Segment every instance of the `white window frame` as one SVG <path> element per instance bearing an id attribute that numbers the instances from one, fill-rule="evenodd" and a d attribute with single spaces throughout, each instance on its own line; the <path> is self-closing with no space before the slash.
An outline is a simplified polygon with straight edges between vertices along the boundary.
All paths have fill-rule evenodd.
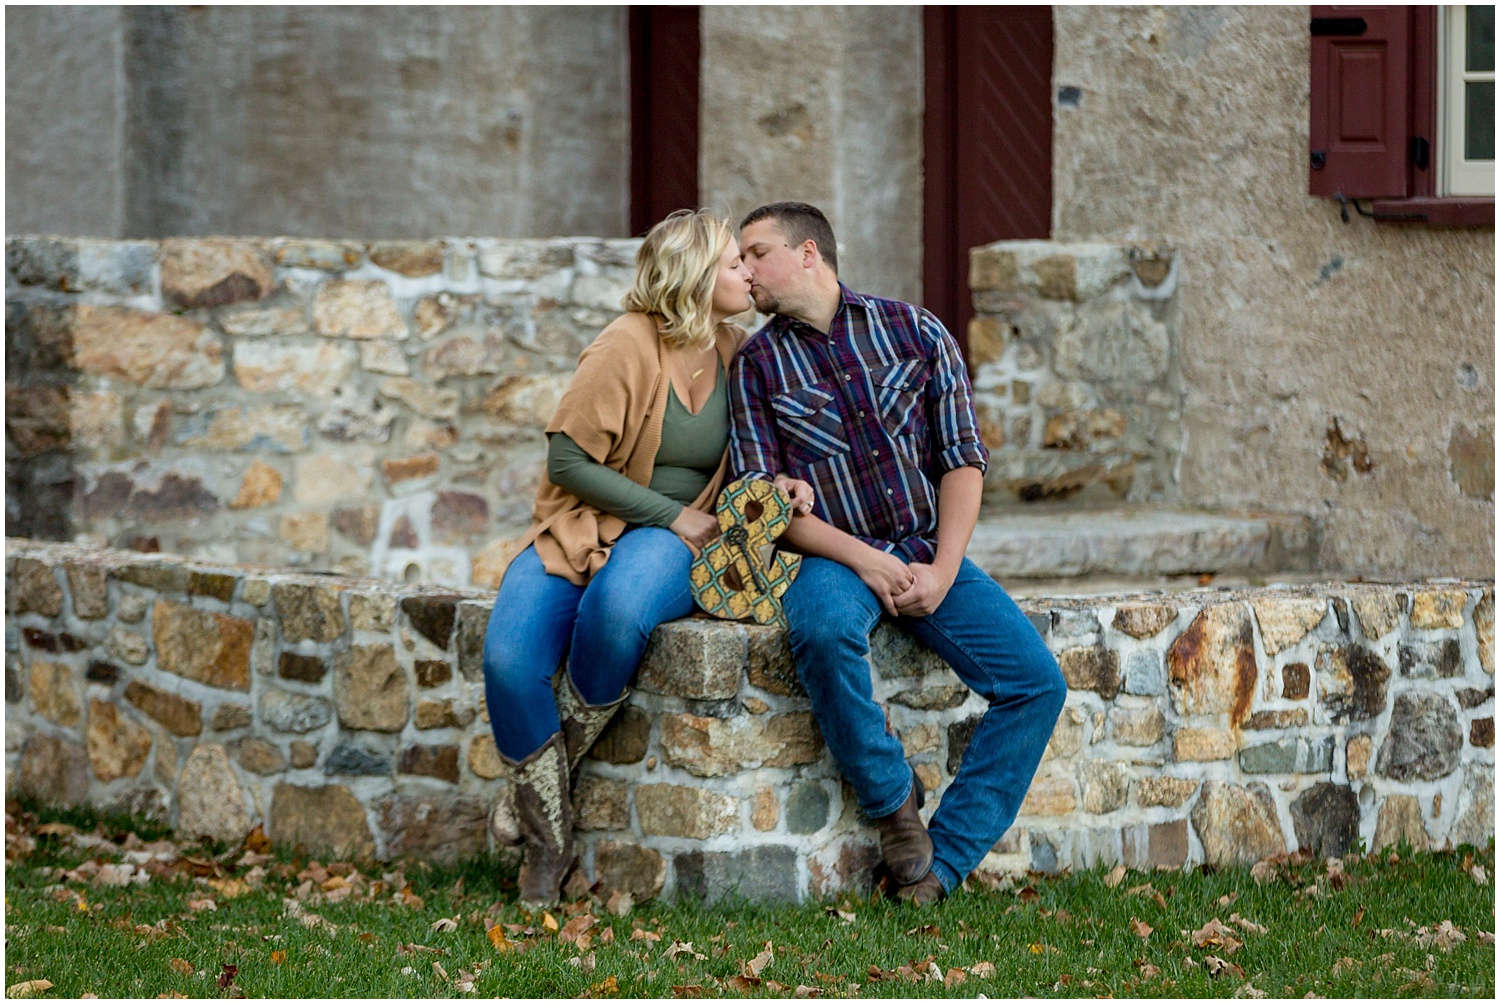
<path id="1" fill-rule="evenodd" d="M 1478 161 L 1465 159 L 1464 127 L 1465 123 L 1463 94 L 1465 82 L 1495 81 L 1495 71 L 1480 73 L 1466 71 L 1464 63 L 1466 48 L 1466 11 L 1463 5 L 1439 6 L 1438 55 L 1439 74 L 1438 99 L 1439 141 L 1436 145 L 1440 163 L 1440 196 L 1495 196 L 1495 163 L 1494 159 Z"/>

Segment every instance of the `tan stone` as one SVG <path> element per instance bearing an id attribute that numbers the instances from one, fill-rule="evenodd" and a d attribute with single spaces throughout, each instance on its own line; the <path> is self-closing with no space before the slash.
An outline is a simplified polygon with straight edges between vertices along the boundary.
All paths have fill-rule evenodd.
<path id="1" fill-rule="evenodd" d="M 811 713 L 799 712 L 772 716 L 724 719 L 685 714 L 666 715 L 661 720 L 661 749 L 668 763 L 701 777 L 723 776 L 754 767 L 784 767 L 815 762 L 822 752 L 822 739 Z"/>
<path id="2" fill-rule="evenodd" d="M 573 791 L 573 801 L 576 828 L 583 830 L 616 831 L 628 830 L 630 825 L 629 797 L 630 783 L 586 775 L 578 778 Z"/>
<path id="3" fill-rule="evenodd" d="M 941 728 L 935 723 L 922 723 L 899 732 L 899 737 L 907 756 L 912 756 L 918 754 L 937 750 L 941 742 Z"/>
<path id="4" fill-rule="evenodd" d="M 1393 794 L 1386 797 L 1379 811 L 1373 845 L 1373 849 L 1377 851 L 1398 844 L 1404 839 L 1414 851 L 1426 851 L 1429 847 L 1429 836 L 1423 819 L 1419 800 L 1415 795 Z"/>
<path id="5" fill-rule="evenodd" d="M 285 514 L 278 520 L 278 536 L 292 550 L 308 554 L 323 554 L 329 550 L 329 515 L 323 511 Z"/>
<path id="6" fill-rule="evenodd" d="M 969 361 L 975 368 L 1000 360 L 1009 342 L 1009 337 L 1014 330 L 1010 325 L 1002 323 L 997 317 L 979 315 L 970 320 L 968 330 L 968 353 Z"/>
<path id="7" fill-rule="evenodd" d="M 221 614 L 201 611 L 172 601 L 158 600 L 153 607 L 152 634 L 157 652 L 157 665 L 162 670 L 218 688 L 248 691 L 250 684 L 249 656 L 253 638 L 253 626 L 250 621 Z"/>
<path id="8" fill-rule="evenodd" d="M 124 425 L 120 396 L 109 391 L 93 391 L 73 394 L 70 401 L 71 448 L 76 449 L 87 449 L 104 450 L 118 445 L 122 441 Z"/>
<path id="9" fill-rule="evenodd" d="M 98 619 L 108 615 L 108 577 L 102 568 L 84 565 L 68 564 L 66 570 L 75 615 L 82 619 Z"/>
<path id="10" fill-rule="evenodd" d="M 528 375 L 513 374 L 502 379 L 479 404 L 479 410 L 503 422 L 543 429 L 550 421 L 572 377 L 568 374 Z"/>
<path id="11" fill-rule="evenodd" d="M 1045 762 L 1056 757 L 1066 758 L 1075 755 L 1082 748 L 1084 727 L 1086 719 L 1082 710 L 1076 706 L 1070 705 L 1064 707 L 1055 726 L 1041 760 Z"/>
<path id="12" fill-rule="evenodd" d="M 453 419 L 457 417 L 461 398 L 457 390 L 436 388 L 427 383 L 404 377 L 391 377 L 381 382 L 378 389 L 381 395 L 401 402 L 417 414 L 432 419 Z"/>
<path id="13" fill-rule="evenodd" d="M 367 341 L 360 346 L 360 367 L 368 372 L 399 376 L 406 376 L 410 374 L 410 365 L 405 353 L 397 342 L 381 341 Z"/>
<path id="14" fill-rule="evenodd" d="M 1274 730 L 1305 727 L 1308 722 L 1308 711 L 1304 708 L 1295 708 L 1291 709 L 1275 709 L 1259 711 L 1252 714 L 1245 721 L 1244 728 L 1248 730 Z"/>
<path id="15" fill-rule="evenodd" d="M 1264 647 L 1267 655 L 1273 655 L 1295 644 L 1322 621 L 1327 614 L 1327 601 L 1320 599 L 1275 598 L 1255 599 L 1251 601 L 1260 629 Z"/>
<path id="16" fill-rule="evenodd" d="M 345 621 L 337 589 L 297 583 L 276 583 L 272 589 L 275 608 L 280 620 L 283 638 L 288 642 L 307 640 L 319 642 L 329 642 L 337 639 L 344 633 Z"/>
<path id="17" fill-rule="evenodd" d="M 1374 740 L 1368 735 L 1358 735 L 1350 738 L 1346 745 L 1346 773 L 1349 780 L 1358 780 L 1364 778 L 1367 774 Z"/>
<path id="18" fill-rule="evenodd" d="M 422 277 L 439 273 L 443 266 L 443 247 L 441 243 L 429 241 L 387 241 L 369 245 L 369 259 L 379 267 L 411 277 Z"/>
<path id="19" fill-rule="evenodd" d="M 216 319 L 225 334 L 240 338 L 248 338 L 278 335 L 299 335 L 309 333 L 310 329 L 303 308 L 288 306 L 243 306 L 216 312 Z"/>
<path id="20" fill-rule="evenodd" d="M 132 680 L 127 684 L 124 694 L 125 699 L 141 711 L 163 725 L 174 734 L 181 736 L 196 736 L 202 732 L 202 707 L 199 703 L 137 680 Z"/>
<path id="21" fill-rule="evenodd" d="M 287 766 L 286 758 L 279 748 L 271 743 L 257 737 L 248 737 L 236 744 L 236 757 L 243 768 L 256 774 L 269 775 L 282 772 Z"/>
<path id="22" fill-rule="evenodd" d="M 780 808 L 779 797 L 775 788 L 763 786 L 756 790 L 752 806 L 751 822 L 756 831 L 767 832 L 775 829 L 779 820 Z"/>
<path id="23" fill-rule="evenodd" d="M 406 674 L 397 661 L 393 646 L 386 644 L 356 645 L 335 656 L 333 690 L 339 721 L 346 728 L 388 732 L 397 732 L 406 725 L 409 713 L 409 700 Z"/>
<path id="24" fill-rule="evenodd" d="M 1426 629 L 1459 628 L 1463 626 L 1463 610 L 1468 596 L 1462 589 L 1434 590 L 1417 592 L 1414 597 L 1411 615 L 1411 624 L 1413 628 Z"/>
<path id="25" fill-rule="evenodd" d="M 360 500 L 368 497 L 374 476 L 374 453 L 367 448 L 351 447 L 334 453 L 299 455 L 294 462 L 294 484 L 293 497 L 299 504 L 314 508 L 322 508 L 348 500 Z"/>
<path id="26" fill-rule="evenodd" d="M 290 761 L 293 768 L 300 769 L 310 768 L 315 765 L 318 753 L 317 747 L 309 742 L 295 740 L 290 743 Z"/>
<path id="27" fill-rule="evenodd" d="M 241 589 L 241 600 L 251 606 L 262 607 L 271 599 L 271 585 L 268 580 L 255 578 L 248 578 L 243 581 Z"/>
<path id="28" fill-rule="evenodd" d="M 216 743 L 200 743 L 189 755 L 179 774 L 177 794 L 178 816 L 176 832 L 180 838 L 191 839 L 202 836 L 227 844 L 237 844 L 250 829 L 250 818 L 244 803 L 243 793 L 224 747 Z"/>
<path id="29" fill-rule="evenodd" d="M 1059 300 L 1077 300 L 1077 260 L 1072 254 L 1060 254 L 1041 258 L 1031 263 L 1031 268 L 1036 278 L 1036 287 L 1039 294 L 1045 298 Z"/>
<path id="30" fill-rule="evenodd" d="M 307 788 L 279 782 L 275 787 L 271 804 L 269 836 L 273 842 L 288 846 L 301 844 L 313 853 L 331 852 L 339 858 L 367 858 L 374 855 L 375 847 L 365 810 L 349 789 L 341 785 Z"/>
<path id="31" fill-rule="evenodd" d="M 32 662 L 29 671 L 29 694 L 33 710 L 54 723 L 70 728 L 78 726 L 82 720 L 82 709 L 72 668 L 61 663 L 37 659 Z"/>
<path id="32" fill-rule="evenodd" d="M 476 553 L 471 560 L 470 582 L 477 587 L 497 590 L 511 561 L 524 550 L 522 536 L 510 538 L 499 538 L 492 541 Z"/>
<path id="33" fill-rule="evenodd" d="M 428 730 L 449 727 L 455 725 L 452 699 L 445 699 L 440 701 L 424 700 L 418 702 L 414 720 L 415 727 L 420 730 Z"/>
<path id="34" fill-rule="evenodd" d="M 113 378 L 150 388 L 197 389 L 216 385 L 225 375 L 222 342 L 205 326 L 188 318 L 110 306 L 76 305 L 72 309 L 73 364 L 84 373 Z"/>
<path id="35" fill-rule="evenodd" d="M 461 439 L 461 432 L 457 427 L 449 423 L 438 423 L 419 418 L 413 420 L 408 428 L 403 441 L 407 449 L 418 451 L 444 450 L 456 444 Z"/>
<path id="36" fill-rule="evenodd" d="M 1134 638 L 1146 638 L 1154 636 L 1175 621 L 1178 613 L 1175 607 L 1156 604 L 1129 604 L 1118 607 L 1113 622 L 1114 628 Z"/>
<path id="37" fill-rule="evenodd" d="M 347 386 L 357 362 L 357 351 L 347 344 L 256 341 L 237 344 L 234 355 L 233 372 L 236 381 L 247 390 L 257 393 L 286 393 L 317 400 L 328 400 L 340 388 Z"/>
<path id="38" fill-rule="evenodd" d="M 1076 800 L 1073 782 L 1067 778 L 1037 778 L 1032 781 L 1018 813 L 1024 816 L 1056 816 L 1065 815 L 1075 808 Z"/>
<path id="39" fill-rule="evenodd" d="M 145 637 L 116 624 L 111 630 L 106 639 L 105 648 L 114 656 L 132 665 L 143 666 L 149 657 L 149 644 Z M 122 618 L 125 603 L 122 599 Z M 130 597 L 131 600 L 139 597 Z"/>
<path id="40" fill-rule="evenodd" d="M 1363 595 L 1353 598 L 1351 604 L 1365 636 L 1372 641 L 1384 637 L 1399 626 L 1401 614 L 1404 608 L 1404 597 L 1398 594 L 1383 593 L 1372 595 Z"/>
<path id="41" fill-rule="evenodd" d="M 361 339 L 374 338 L 406 338 L 407 331 L 389 287 L 384 281 L 378 280 L 328 280 L 320 286 L 312 304 L 314 326 L 318 333 L 325 336 Z"/>
<path id="42" fill-rule="evenodd" d="M 163 297 L 178 306 L 188 308 L 216 307 L 240 302 L 263 299 L 274 290 L 274 275 L 271 257 L 266 248 L 257 242 L 218 238 L 169 238 L 162 242 L 161 279 Z"/>
<path id="43" fill-rule="evenodd" d="M 310 268 L 334 272 L 343 271 L 357 265 L 363 256 L 360 246 L 351 242 L 297 239 L 284 239 L 275 243 L 274 253 L 277 264 L 290 268 Z"/>
<path id="44" fill-rule="evenodd" d="M 1123 413 L 1113 409 L 1078 409 L 1064 412 L 1048 419 L 1043 431 L 1043 447 L 1050 449 L 1087 450 L 1123 437 L 1127 427 L 1127 418 Z"/>
<path id="45" fill-rule="evenodd" d="M 178 755 L 176 747 L 170 735 L 158 729 L 154 729 L 155 737 L 155 754 L 153 768 L 153 775 L 158 782 L 170 789 L 174 789 L 178 778 Z"/>
<path id="46" fill-rule="evenodd" d="M 635 802 L 641 833 L 647 836 L 667 836 L 703 839 L 735 831 L 739 820 L 739 802 L 734 798 L 697 787 L 668 784 L 649 784 L 636 787 Z"/>
<path id="47" fill-rule="evenodd" d="M 1124 765 L 1114 761 L 1104 760 L 1088 760 L 1080 766 L 1078 774 L 1079 783 L 1082 793 L 1082 805 L 1086 812 L 1097 814 L 1109 813 L 1124 807 L 1127 798 L 1130 777 Z"/>
<path id="48" fill-rule="evenodd" d="M 382 467 L 387 483 L 393 486 L 403 482 L 429 477 L 437 474 L 440 466 L 440 458 L 434 452 L 413 456 L 388 459 L 382 462 Z"/>
<path id="49" fill-rule="evenodd" d="M 1106 700 L 1113 700 L 1118 694 L 1122 683 L 1118 653 L 1102 646 L 1083 646 L 1065 649 L 1058 656 L 1058 663 L 1069 688 L 1075 690 L 1093 690 Z"/>
<path id="50" fill-rule="evenodd" d="M 428 341 L 447 328 L 457 316 L 459 303 L 453 294 L 447 292 L 423 297 L 418 302 L 414 311 L 414 320 L 419 337 Z"/>
<path id="51" fill-rule="evenodd" d="M 252 724 L 253 718 L 252 709 L 248 706 L 236 704 L 225 704 L 216 709 L 212 717 L 211 726 L 216 731 L 228 731 L 248 727 Z"/>
<path id="52" fill-rule="evenodd" d="M 24 386 L 7 383 L 5 393 L 7 449 L 16 451 L 22 456 L 35 456 L 52 451 L 69 449 L 73 438 L 70 400 L 71 388 L 64 386 Z"/>
<path id="53" fill-rule="evenodd" d="M 1157 776 L 1147 775 L 1139 778 L 1136 783 L 1136 803 L 1143 808 L 1159 806 L 1174 808 L 1181 807 L 1198 789 L 1201 782 L 1197 780 L 1167 776 Z"/>
<path id="54" fill-rule="evenodd" d="M 918 780 L 924 790 L 930 794 L 936 791 L 942 782 L 942 774 L 936 765 L 929 763 L 919 763 L 913 767 Z"/>
<path id="55" fill-rule="evenodd" d="M 1167 658 L 1171 693 L 1178 713 L 1185 716 L 1229 712 L 1231 724 L 1242 721 L 1255 691 L 1257 672 L 1250 615 L 1243 603 L 1228 603 L 1209 607 L 1200 613 L 1169 649 Z"/>
<path id="56" fill-rule="evenodd" d="M 86 738 L 87 753 L 95 776 L 103 782 L 137 775 L 145 765 L 152 745 L 152 737 L 147 729 L 126 717 L 121 716 L 115 705 L 97 700 L 90 700 Z"/>
<path id="57" fill-rule="evenodd" d="M 34 612 L 47 617 L 57 617 L 62 611 L 63 592 L 51 567 L 39 560 L 28 558 L 18 558 L 7 576 L 7 603 L 10 610 L 17 613 Z"/>
<path id="58" fill-rule="evenodd" d="M 308 415 L 298 405 L 270 405 L 245 408 L 225 408 L 214 410 L 209 417 L 206 425 L 198 424 L 178 440 L 180 445 L 192 450 L 220 450 L 231 451 L 252 449 L 283 453 L 298 452 L 307 446 Z"/>
<path id="59" fill-rule="evenodd" d="M 1019 273 L 1016 255 L 1012 252 L 982 246 L 970 249 L 970 260 L 969 283 L 971 290 L 1009 292 L 1016 290 L 1019 284 Z"/>
<path id="60" fill-rule="evenodd" d="M 230 509 L 258 508 L 273 504 L 280 498 L 283 482 L 281 473 L 264 462 L 258 460 L 253 462 L 244 475 L 237 495 L 229 504 Z"/>
<path id="61" fill-rule="evenodd" d="M 488 731 L 475 737 L 470 743 L 468 748 L 467 759 L 470 770 L 478 777 L 489 780 L 500 777 L 504 768 L 492 736 Z"/>
<path id="62" fill-rule="evenodd" d="M 1233 756 L 1239 745 L 1235 733 L 1226 730 L 1210 728 L 1180 727 L 1173 734 L 1173 758 L 1179 762 L 1224 760 Z"/>
<path id="63" fill-rule="evenodd" d="M 383 632 L 391 631 L 395 621 L 396 603 L 394 597 L 383 594 L 352 594 L 350 600 L 350 621 L 353 629 Z"/>
<path id="64" fill-rule="evenodd" d="M 73 807 L 86 801 L 90 787 L 88 759 L 83 746 L 38 731 L 27 738 L 21 750 L 19 769 L 15 778 L 15 788 L 34 795 L 51 805 Z"/>
<path id="65" fill-rule="evenodd" d="M 1132 746 L 1152 746 L 1163 737 L 1165 729 L 1165 719 L 1161 710 L 1153 705 L 1145 708 L 1129 709 L 1116 707 L 1110 710 L 1109 715 L 1113 728 L 1113 737 L 1116 743 Z"/>
<path id="66" fill-rule="evenodd" d="M 1474 610 L 1473 617 L 1479 658 L 1481 666 L 1486 673 L 1494 675 L 1494 589 L 1486 589 Z"/>
<path id="67" fill-rule="evenodd" d="M 601 887 L 601 894 L 607 897 L 614 892 L 629 892 L 636 903 L 645 902 L 660 894 L 665 881 L 666 863 L 658 851 L 635 844 L 602 840 L 597 848 L 595 858 L 595 872 Z"/>
<path id="68" fill-rule="evenodd" d="M 1198 834 L 1206 862 L 1215 867 L 1254 863 L 1266 857 L 1285 853 L 1286 847 L 1273 800 L 1264 785 L 1254 784 L 1247 789 L 1223 781 L 1204 781 L 1202 794 L 1190 814 L 1193 827 Z"/>

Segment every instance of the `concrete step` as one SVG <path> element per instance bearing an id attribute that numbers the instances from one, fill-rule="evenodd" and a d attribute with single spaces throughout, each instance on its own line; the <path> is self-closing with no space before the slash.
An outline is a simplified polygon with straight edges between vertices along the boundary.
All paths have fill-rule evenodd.
<path id="1" fill-rule="evenodd" d="M 999 581 L 1016 579 L 1053 581 L 1095 577 L 1138 582 L 1210 575 L 1294 577 L 1311 569 L 1317 545 L 1311 522 L 1304 516 L 1272 513 L 1219 513 L 1140 506 L 1097 508 L 1036 507 L 984 507 L 966 555 Z"/>

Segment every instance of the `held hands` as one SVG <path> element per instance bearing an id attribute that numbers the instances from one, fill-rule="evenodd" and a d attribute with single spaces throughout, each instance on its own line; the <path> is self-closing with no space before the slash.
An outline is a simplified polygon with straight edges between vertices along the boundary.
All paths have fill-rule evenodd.
<path id="1" fill-rule="evenodd" d="M 867 546 L 859 564 L 854 570 L 879 601 L 888 615 L 897 616 L 899 612 L 896 602 L 897 597 L 907 595 L 915 586 L 914 566 L 909 566 L 899 558 L 881 550 Z"/>
<path id="2" fill-rule="evenodd" d="M 683 506 L 682 510 L 670 526 L 669 529 L 692 547 L 700 550 L 721 534 L 718 520 L 715 516 L 689 506 Z"/>
<path id="3" fill-rule="evenodd" d="M 902 615 L 913 617 L 924 617 L 936 611 L 943 601 L 952 585 L 953 580 L 944 576 L 931 564 L 913 562 L 907 566 L 913 578 L 911 586 L 904 592 L 893 597 L 894 608 Z"/>
<path id="4" fill-rule="evenodd" d="M 773 485 L 787 493 L 791 498 L 793 515 L 804 515 L 811 512 L 814 500 L 814 492 L 812 486 L 806 481 L 789 477 L 785 475 L 777 475 L 773 481 Z"/>

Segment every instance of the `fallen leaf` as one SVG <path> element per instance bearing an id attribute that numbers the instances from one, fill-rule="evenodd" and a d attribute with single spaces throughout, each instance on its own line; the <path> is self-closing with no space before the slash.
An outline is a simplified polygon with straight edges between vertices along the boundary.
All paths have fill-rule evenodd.
<path id="1" fill-rule="evenodd" d="M 1413 939 L 1416 945 L 1420 947 L 1436 947 L 1445 953 L 1450 951 L 1458 944 L 1467 940 L 1466 935 L 1452 924 L 1450 920 L 1445 919 L 1441 923 L 1422 930 Z"/>
<path id="2" fill-rule="evenodd" d="M 772 942 L 768 941 L 763 945 L 763 950 L 754 958 L 743 965 L 743 975 L 754 977 L 760 977 L 762 971 L 774 961 Z"/>
<path id="3" fill-rule="evenodd" d="M 421 910 L 424 906 L 425 902 L 423 898 L 411 892 L 410 887 L 406 886 L 401 889 L 399 896 L 401 905 L 417 910 Z M 553 930 L 556 929 L 554 920 L 553 925 Z"/>
<path id="4" fill-rule="evenodd" d="M 821 989 L 799 984 L 795 989 L 793 996 L 795 998 L 820 998 L 822 993 Z"/>
<path id="5" fill-rule="evenodd" d="M 558 936 L 558 940 L 564 942 L 577 942 L 591 928 L 597 923 L 596 918 L 591 914 L 585 914 L 571 918 L 562 928 Z M 583 945 L 579 946 L 586 949 L 587 945 Z"/>
<path id="6" fill-rule="evenodd" d="M 969 967 L 968 971 L 977 978 L 986 979 L 995 976 L 996 969 L 994 965 L 987 961 L 980 961 Z"/>
<path id="7" fill-rule="evenodd" d="M 1234 937 L 1230 929 L 1224 926 L 1216 916 L 1200 929 L 1191 933 L 1193 944 L 1199 947 L 1223 948 L 1226 954 L 1232 954 L 1241 947 L 1243 943 Z"/>
<path id="8" fill-rule="evenodd" d="M 950 968 L 945 975 L 943 981 L 945 987 L 951 987 L 965 982 L 967 978 L 967 974 L 963 969 L 957 968 Z"/>
<path id="9" fill-rule="evenodd" d="M 1487 932 L 1481 931 L 1476 933 L 1476 941 L 1481 944 L 1490 945 L 1494 945 L 1494 936 L 1493 932 Z"/>
<path id="10" fill-rule="evenodd" d="M 613 916 L 622 917 L 630 913 L 634 906 L 633 895 L 627 891 L 616 890 L 610 894 L 606 908 Z"/>
<path id="11" fill-rule="evenodd" d="M 829 906 L 825 908 L 825 915 L 837 917 L 845 923 L 854 923 L 857 918 L 854 912 L 843 910 L 836 906 Z"/>
<path id="12" fill-rule="evenodd" d="M 164 993 L 158 994 L 156 999 L 185 999 L 186 995 L 180 992 L 174 990 Z"/>
<path id="13" fill-rule="evenodd" d="M 1230 923 L 1238 926 L 1249 933 L 1264 934 L 1269 930 L 1264 926 L 1244 918 L 1237 913 L 1232 913 L 1229 918 Z"/>
<path id="14" fill-rule="evenodd" d="M 217 891 L 223 898 L 230 899 L 236 898 L 249 892 L 251 887 L 243 878 L 223 878 L 221 879 L 206 879 L 206 883 Z"/>
<path id="15" fill-rule="evenodd" d="M 1489 879 L 1486 870 L 1482 865 L 1475 865 L 1467 870 L 1471 878 L 1479 885 L 1483 886 L 1489 884 Z"/>
<path id="16" fill-rule="evenodd" d="M 1028 946 L 1028 951 L 1032 954 L 1037 955 L 1049 952 L 1056 952 L 1060 950 L 1049 944 L 1033 943 Z"/>
<path id="17" fill-rule="evenodd" d="M 504 931 L 498 924 L 489 928 L 486 933 L 489 940 L 496 951 L 502 953 L 510 951 L 515 946 L 507 938 Z"/>
<path id="18" fill-rule="evenodd" d="M 1140 974 L 1143 980 L 1148 980 L 1153 979 L 1160 975 L 1161 970 L 1155 965 L 1149 963 L 1145 963 L 1140 966 Z"/>
<path id="19" fill-rule="evenodd" d="M 1366 911 L 1365 907 L 1361 905 L 1352 919 L 1351 926 L 1358 927 L 1364 918 Z"/>
<path id="20" fill-rule="evenodd" d="M 1232 996 L 1236 998 L 1258 999 L 1267 997 L 1266 992 L 1255 987 L 1251 984 L 1247 983 L 1236 990 Z"/>
<path id="21" fill-rule="evenodd" d="M 1148 924 L 1132 916 L 1129 924 L 1131 931 L 1143 940 L 1147 939 L 1154 929 Z"/>
<path id="22" fill-rule="evenodd" d="M 1030 884 L 1017 891 L 1016 896 L 1023 902 L 1030 902 L 1038 900 L 1040 896 L 1039 892 Z"/>
<path id="23" fill-rule="evenodd" d="M 548 912 L 543 912 L 542 925 L 548 932 L 557 933 L 559 930 L 559 925 L 555 918 Z"/>
<path id="24" fill-rule="evenodd" d="M 434 972 L 437 974 L 440 979 L 446 980 L 448 977 L 447 971 L 445 969 L 437 960 L 433 960 L 432 964 Z"/>
<path id="25" fill-rule="evenodd" d="M 270 850 L 271 844 L 261 825 L 257 824 L 253 830 L 246 836 L 243 845 L 247 851 L 259 854 L 263 854 Z"/>
<path id="26" fill-rule="evenodd" d="M 1260 885 L 1275 878 L 1278 867 L 1267 858 L 1257 862 L 1251 867 L 1250 874 L 1256 884 Z"/>
<path id="27" fill-rule="evenodd" d="M 430 930 L 439 933 L 445 933 L 457 930 L 459 926 L 459 916 L 456 915 L 452 917 L 439 918 L 430 925 Z"/>
<path id="28" fill-rule="evenodd" d="M 233 964 L 223 964 L 222 968 L 217 980 L 217 984 L 220 989 L 225 989 L 233 984 L 238 972 L 238 966 Z"/>
<path id="29" fill-rule="evenodd" d="M 592 997 L 611 997 L 618 996 L 619 990 L 617 977 L 611 975 L 599 983 L 590 986 L 584 995 Z"/>
<path id="30" fill-rule="evenodd" d="M 1127 873 L 1127 869 L 1122 863 L 1114 867 L 1107 875 L 1104 879 L 1104 884 L 1109 888 L 1115 888 L 1121 883 Z"/>
<path id="31" fill-rule="evenodd" d="M 18 983 L 7 987 L 6 997 L 24 997 L 45 991 L 53 987 L 53 982 L 43 979 Z"/>
<path id="32" fill-rule="evenodd" d="M 273 950 L 270 954 L 269 962 L 274 965 L 280 965 L 284 963 L 287 957 L 287 952 L 284 950 Z"/>
<path id="33" fill-rule="evenodd" d="M 705 992 L 705 988 L 701 985 L 693 984 L 691 985 L 675 985 L 671 987 L 672 995 L 673 998 L 701 998 Z"/>
<path id="34" fill-rule="evenodd" d="M 1216 976 L 1228 967 L 1229 963 L 1219 957 L 1212 955 L 1206 955 L 1204 961 L 1211 975 Z"/>
<path id="35" fill-rule="evenodd" d="M 674 940 L 663 953 L 666 958 L 674 960 L 681 955 L 688 954 L 699 960 L 706 960 L 707 956 L 695 951 L 691 942 L 682 942 Z"/>
<path id="36" fill-rule="evenodd" d="M 217 906 L 214 900 L 205 898 L 206 899 L 192 899 L 187 901 L 186 905 L 189 910 L 193 912 L 210 911 L 217 911 Z"/>
<path id="37" fill-rule="evenodd" d="M 914 927 L 905 931 L 905 936 L 910 937 L 915 936 L 919 934 L 932 937 L 937 937 L 941 934 L 939 927 L 935 924 L 929 924 L 924 926 Z"/>
<path id="38" fill-rule="evenodd" d="M 647 931 L 641 928 L 635 928 L 630 937 L 630 941 L 639 941 L 656 942 L 661 940 L 661 935 L 656 932 Z"/>
<path id="39" fill-rule="evenodd" d="M 193 965 L 186 960 L 181 958 L 173 958 L 169 964 L 170 968 L 175 972 L 184 975 L 189 975 L 193 973 L 194 969 Z"/>

